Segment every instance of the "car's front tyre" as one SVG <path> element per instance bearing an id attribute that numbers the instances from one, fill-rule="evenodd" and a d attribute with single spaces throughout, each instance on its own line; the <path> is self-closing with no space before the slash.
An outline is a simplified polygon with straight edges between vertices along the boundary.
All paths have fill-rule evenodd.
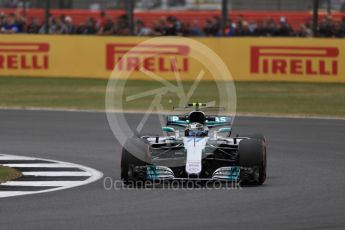
<path id="1" fill-rule="evenodd" d="M 149 144 L 144 140 L 140 138 L 134 137 L 128 139 L 124 147 L 123 146 L 121 161 L 121 178 L 123 182 L 123 183 L 128 185 L 131 184 L 137 180 L 135 176 L 135 172 L 134 171 L 136 166 L 143 166 L 147 165 L 150 160 L 149 148 Z"/>
<path id="2" fill-rule="evenodd" d="M 264 183 L 266 179 L 267 158 L 266 147 L 266 140 L 259 138 L 257 139 L 248 139 L 242 140 L 239 144 L 239 166 L 246 168 L 251 168 L 254 172 L 253 178 L 251 181 L 247 181 L 248 184 L 260 185 Z"/>

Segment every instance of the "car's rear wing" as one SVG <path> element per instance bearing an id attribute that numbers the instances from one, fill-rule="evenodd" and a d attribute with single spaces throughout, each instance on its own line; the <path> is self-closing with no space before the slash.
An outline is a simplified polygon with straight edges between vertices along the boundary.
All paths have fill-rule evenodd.
<path id="1" fill-rule="evenodd" d="M 201 110 L 205 112 L 218 112 L 225 111 L 225 108 L 223 107 L 219 107 L 211 106 L 213 107 L 208 106 L 210 107 L 202 107 Z M 193 107 L 192 107 L 188 105 L 189 106 L 183 107 L 174 107 L 173 110 L 176 111 L 192 111 L 190 110 L 195 108 Z M 196 107 L 195 106 L 196 110 L 200 110 L 200 107 Z"/>
<path id="2" fill-rule="evenodd" d="M 227 116 L 217 115 L 215 116 L 206 116 L 205 125 L 208 127 L 213 128 L 211 127 L 227 126 L 231 126 L 233 119 L 231 116 Z M 189 123 L 188 116 L 182 115 L 168 115 L 167 118 L 167 125 L 170 126 L 179 126 L 186 127 Z"/>

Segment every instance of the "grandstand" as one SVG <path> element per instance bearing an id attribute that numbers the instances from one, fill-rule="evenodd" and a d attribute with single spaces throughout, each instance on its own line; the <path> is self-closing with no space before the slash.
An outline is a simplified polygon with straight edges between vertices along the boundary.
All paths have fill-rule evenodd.
<path id="1" fill-rule="evenodd" d="M 312 9 L 312 1 L 308 0 L 260 0 L 259 2 L 256 0 L 229 0 L 229 6 L 231 10 L 239 10 L 244 11 L 248 10 L 253 11 L 261 10 L 266 11 L 304 11 Z M 221 10 L 221 0 L 136 0 L 136 8 L 143 10 L 160 10 L 164 9 L 183 10 Z M 126 0 L 97 0 L 99 1 L 91 0 L 51 0 L 51 8 L 68 9 L 91 9 L 95 10 L 114 9 L 123 9 L 126 4 Z M 44 8 L 45 4 L 45 1 L 37 0 L 0 0 L 0 7 L 6 7 L 8 8 L 22 6 L 25 4 L 28 8 Z M 333 10 L 341 10 L 344 3 L 344 1 L 338 0 L 320 0 L 320 7 L 326 10 L 329 3 Z"/>
<path id="2" fill-rule="evenodd" d="M 225 28 L 227 35 L 232 36 L 312 36 L 313 25 L 313 1 L 307 0 L 261 0 L 259 5 L 256 0 L 228 0 L 229 12 Z M 177 33 L 171 33 L 166 35 L 206 36 L 221 36 L 221 0 L 181 0 L 177 1 L 161 0 L 137 0 L 135 3 L 134 20 L 136 20 L 135 27 L 137 35 L 165 35 L 161 30 L 166 30 L 167 24 L 175 24 Z M 70 33 L 75 34 L 104 34 L 100 29 L 100 23 L 107 24 L 107 27 L 111 27 L 106 34 L 121 35 L 131 34 L 130 30 L 121 30 L 121 32 L 117 29 L 119 22 L 128 25 L 130 18 L 126 18 L 128 1 L 120 0 L 51 0 L 49 6 L 49 12 L 51 16 L 49 33 L 62 34 Z M 12 15 L 19 27 L 18 32 L 45 33 L 44 23 L 48 23 L 49 20 L 45 20 L 47 13 L 46 8 L 46 1 L 30 0 L 0 0 L 0 26 L 5 27 L 8 23 L 6 19 Z M 320 11 L 319 16 L 318 35 L 324 37 L 343 37 L 345 32 L 345 20 L 342 19 L 345 14 L 341 12 L 345 1 L 337 0 L 319 0 Z M 258 28 L 264 27 L 265 32 L 257 33 Z M 207 27 L 211 27 L 212 32 L 207 32 Z M 199 32 L 196 33 L 190 32 L 193 28 Z M 85 33 L 84 27 L 90 27 Z M 242 32 L 242 22 L 245 26 Z M 283 33 L 278 31 L 283 27 Z M 166 19 L 173 18 L 174 22 Z M 7 32 L 4 28 L 1 32 Z"/>

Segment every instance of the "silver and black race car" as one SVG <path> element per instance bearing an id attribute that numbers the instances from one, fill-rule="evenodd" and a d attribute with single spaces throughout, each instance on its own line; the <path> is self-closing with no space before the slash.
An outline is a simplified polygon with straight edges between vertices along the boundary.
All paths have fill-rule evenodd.
<path id="1" fill-rule="evenodd" d="M 242 183 L 249 184 L 260 185 L 264 183 L 266 178 L 266 160 L 267 154 L 265 137 L 261 134 L 249 135 L 241 135 L 231 136 L 231 126 L 233 120 L 231 116 L 222 115 L 219 112 L 221 108 L 209 107 L 201 103 L 193 103 L 183 108 L 190 111 L 177 115 L 167 115 L 167 126 L 161 128 L 165 135 L 140 135 L 128 139 L 123 149 L 121 163 L 121 178 L 126 185 L 134 182 L 132 181 L 152 181 L 156 182 L 178 180 L 205 180 L 238 181 Z M 213 115 L 213 111 L 218 111 L 217 115 Z"/>

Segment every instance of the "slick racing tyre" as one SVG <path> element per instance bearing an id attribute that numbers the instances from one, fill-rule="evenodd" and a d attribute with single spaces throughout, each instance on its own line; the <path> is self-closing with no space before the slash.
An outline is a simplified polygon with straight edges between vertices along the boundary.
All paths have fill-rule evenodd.
<path id="1" fill-rule="evenodd" d="M 137 137 L 133 137 L 128 139 L 122 151 L 121 166 L 121 180 L 122 178 L 124 184 L 130 184 L 134 181 L 138 180 L 140 178 L 136 178 L 135 169 L 136 166 L 144 166 L 150 163 L 150 156 L 149 145 L 146 140 Z"/>
<path id="2" fill-rule="evenodd" d="M 242 167 L 247 168 L 251 168 L 253 171 L 253 176 L 252 180 L 248 181 L 248 184 L 260 185 L 264 183 L 266 179 L 266 144 L 263 140 L 258 138 L 259 139 L 248 139 L 242 140 L 239 144 L 239 165 Z"/>

